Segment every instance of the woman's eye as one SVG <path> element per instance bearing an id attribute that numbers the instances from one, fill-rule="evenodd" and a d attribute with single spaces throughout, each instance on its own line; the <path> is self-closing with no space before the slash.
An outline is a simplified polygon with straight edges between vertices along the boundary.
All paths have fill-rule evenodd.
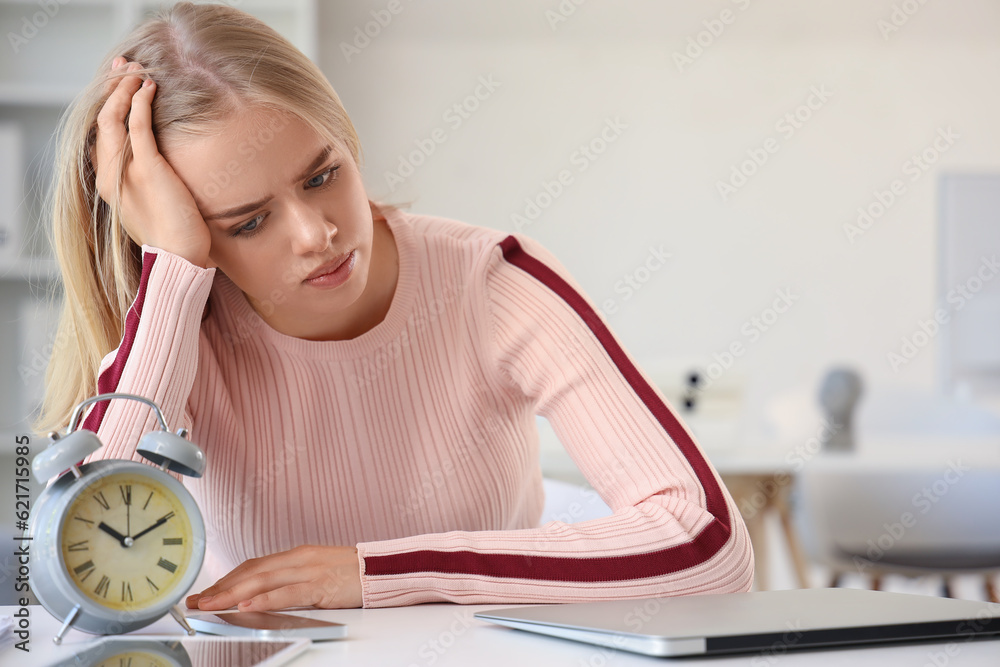
<path id="1" fill-rule="evenodd" d="M 262 214 L 255 217 L 245 224 L 237 228 L 232 236 L 250 235 L 258 229 L 262 223 L 265 216 Z"/>
<path id="2" fill-rule="evenodd" d="M 318 188 L 328 184 L 331 180 L 335 178 L 336 172 L 339 168 L 338 164 L 313 177 L 306 181 L 306 185 L 310 188 Z"/>

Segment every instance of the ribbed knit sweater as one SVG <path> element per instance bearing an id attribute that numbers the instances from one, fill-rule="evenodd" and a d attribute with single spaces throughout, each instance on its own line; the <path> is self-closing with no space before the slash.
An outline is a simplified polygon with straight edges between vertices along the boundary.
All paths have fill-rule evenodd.
<path id="1" fill-rule="evenodd" d="M 124 339 L 102 362 L 96 390 L 135 393 L 158 402 L 173 430 L 184 424 L 208 457 L 205 476 L 181 479 L 200 505 L 208 534 L 206 566 L 216 580 L 246 560 L 306 544 L 357 545 L 365 608 L 442 601 L 469 603 L 561 602 L 750 590 L 754 559 L 745 524 L 713 467 L 665 399 L 627 353 L 566 269 L 534 240 L 447 219 L 387 210 L 385 214 L 399 251 L 399 280 L 385 319 L 355 339 L 309 342 L 271 329 L 222 271 L 200 268 L 169 252 L 144 245 L 141 286 L 127 317 Z M 578 523 L 539 523 L 544 501 L 535 415 L 544 415 L 587 480 L 613 510 L 612 516 Z M 148 407 L 134 401 L 111 401 L 94 404 L 82 423 L 106 444 L 92 458 L 140 458 L 134 451 L 141 434 L 158 427 Z"/>

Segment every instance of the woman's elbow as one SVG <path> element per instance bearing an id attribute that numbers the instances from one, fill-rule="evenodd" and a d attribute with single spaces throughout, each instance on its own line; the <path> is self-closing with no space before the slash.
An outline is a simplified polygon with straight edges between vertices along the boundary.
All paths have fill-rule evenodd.
<path id="1" fill-rule="evenodd" d="M 753 547 L 747 527 L 740 513 L 735 513 L 731 518 L 731 531 L 730 538 L 722 549 L 726 552 L 720 560 L 719 565 L 720 573 L 724 575 L 720 581 L 723 589 L 718 592 L 749 592 L 754 584 L 755 564 Z"/>

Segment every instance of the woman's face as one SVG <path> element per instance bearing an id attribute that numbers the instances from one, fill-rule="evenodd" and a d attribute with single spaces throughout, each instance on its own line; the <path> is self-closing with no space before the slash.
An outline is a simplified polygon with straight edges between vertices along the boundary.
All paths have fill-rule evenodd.
<path id="1" fill-rule="evenodd" d="M 370 282 L 373 248 L 373 217 L 358 169 L 350 153 L 329 145 L 306 124 L 293 116 L 269 112 L 244 113 L 226 125 L 221 132 L 160 147 L 168 161 L 192 193 L 212 236 L 210 259 L 239 287 L 262 318 L 273 328 L 288 335 L 318 340 L 338 337 L 336 332 L 350 330 L 349 321 L 365 313 L 365 292 Z"/>

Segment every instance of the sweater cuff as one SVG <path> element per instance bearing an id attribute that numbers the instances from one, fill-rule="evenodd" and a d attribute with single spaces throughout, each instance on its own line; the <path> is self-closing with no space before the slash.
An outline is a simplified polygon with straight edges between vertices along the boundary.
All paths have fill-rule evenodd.
<path id="1" fill-rule="evenodd" d="M 370 608 L 369 599 L 368 580 L 365 574 L 364 543 L 359 543 L 355 545 L 357 550 L 357 555 L 359 563 L 359 568 L 362 597 L 362 608 Z"/>
<path id="2" fill-rule="evenodd" d="M 165 259 L 169 258 L 171 263 L 180 262 L 189 266 L 193 269 L 213 277 L 215 273 L 216 267 L 206 268 L 195 265 L 184 257 L 158 247 L 146 244 L 142 244 L 141 249 L 143 256 L 150 254 L 156 255 Z"/>

